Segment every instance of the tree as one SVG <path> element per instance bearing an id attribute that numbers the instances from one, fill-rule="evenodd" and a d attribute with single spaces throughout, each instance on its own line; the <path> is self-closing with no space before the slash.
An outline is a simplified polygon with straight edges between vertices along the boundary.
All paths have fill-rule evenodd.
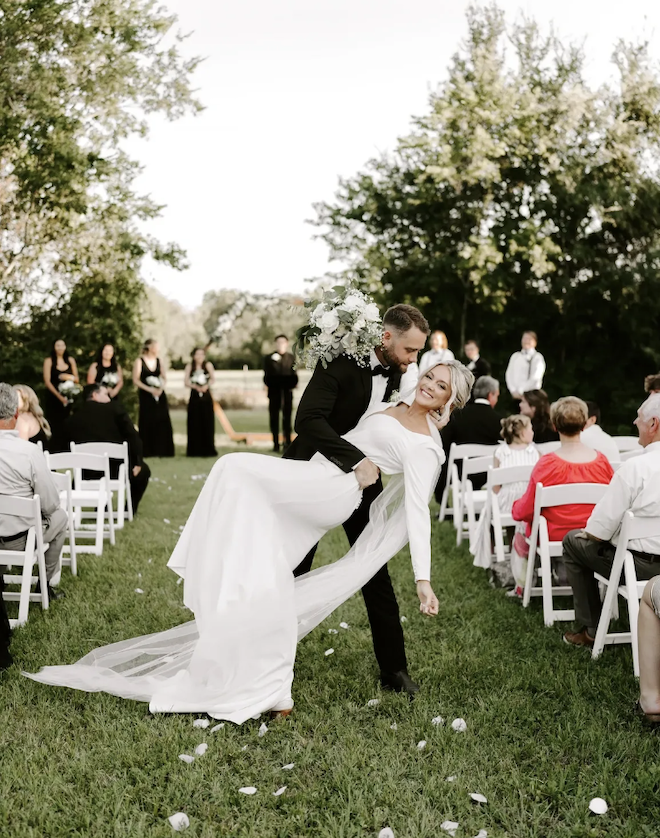
<path id="1" fill-rule="evenodd" d="M 578 48 L 562 46 L 552 35 L 544 35 L 527 19 L 507 29 L 503 13 L 492 6 L 469 9 L 467 41 L 452 60 L 447 80 L 431 95 L 429 113 L 414 120 L 411 133 L 399 140 L 393 153 L 369 162 L 366 172 L 342 181 L 334 203 L 318 203 L 316 223 L 334 255 L 350 262 L 346 275 L 374 291 L 385 304 L 403 300 L 421 306 L 434 326 L 444 328 L 455 347 L 471 336 L 481 338 L 484 354 L 495 361 L 500 375 L 524 328 L 537 330 L 548 362 L 547 386 L 553 397 L 571 392 L 600 402 L 611 425 L 628 424 L 641 397 L 644 372 L 660 363 L 660 348 L 656 337 L 660 311 L 657 275 L 660 252 L 660 80 L 651 65 L 646 46 L 617 45 L 614 57 L 621 78 L 619 89 L 590 90 L 583 79 L 584 57 Z"/>

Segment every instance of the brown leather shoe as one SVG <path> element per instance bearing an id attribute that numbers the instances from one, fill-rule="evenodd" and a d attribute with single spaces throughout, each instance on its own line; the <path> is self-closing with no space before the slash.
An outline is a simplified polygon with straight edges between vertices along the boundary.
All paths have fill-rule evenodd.
<path id="1" fill-rule="evenodd" d="M 584 628 L 579 632 L 573 632 L 575 633 L 568 632 L 563 635 L 563 639 L 566 644 L 580 647 L 593 648 L 595 638 L 592 638 L 587 632 L 586 628 Z"/>

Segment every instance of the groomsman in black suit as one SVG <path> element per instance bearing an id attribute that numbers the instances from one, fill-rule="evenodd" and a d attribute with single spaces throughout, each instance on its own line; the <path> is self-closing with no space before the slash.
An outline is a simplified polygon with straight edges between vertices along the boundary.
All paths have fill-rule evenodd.
<path id="1" fill-rule="evenodd" d="M 279 416 L 281 411 L 285 451 L 291 443 L 291 421 L 293 398 L 293 391 L 298 384 L 298 377 L 293 367 L 294 363 L 294 356 L 289 350 L 289 342 L 287 336 L 281 334 L 275 338 L 275 352 L 270 355 L 265 356 L 263 365 L 264 373 L 264 383 L 268 390 L 270 425 L 270 429 L 273 436 L 273 450 L 278 453 L 280 449 L 279 436 Z"/>
<path id="2" fill-rule="evenodd" d="M 324 367 L 319 362 L 301 400 L 296 416 L 295 428 L 298 435 L 284 456 L 291 459 L 308 460 L 318 451 L 348 474 L 352 469 L 364 493 L 361 505 L 345 523 L 344 528 L 350 544 L 354 544 L 368 523 L 370 506 L 383 489 L 379 469 L 358 449 L 341 437 L 356 426 L 371 404 L 387 401 L 395 391 L 403 391 L 417 382 L 417 355 L 423 348 L 430 330 L 427 321 L 415 307 L 398 304 L 388 310 L 383 319 L 383 336 L 381 346 L 372 351 L 369 365 L 361 367 L 351 358 L 342 355 Z M 406 692 L 412 697 L 419 688 L 408 675 L 403 633 L 398 606 L 386 564 L 362 589 L 372 631 L 374 649 L 379 666 L 381 683 L 385 688 Z M 295 571 L 296 577 L 311 570 L 315 547 Z"/>
<path id="3" fill-rule="evenodd" d="M 106 442 L 120 443 L 128 441 L 130 468 L 129 478 L 133 509 L 135 514 L 148 485 L 151 473 L 149 468 L 142 458 L 142 442 L 130 418 L 120 402 L 111 401 L 107 387 L 97 384 L 92 384 L 85 387 L 85 401 L 67 421 L 65 425 L 65 432 L 67 443 Z M 116 479 L 119 467 L 119 463 L 111 461 L 111 478 Z"/>
<path id="4" fill-rule="evenodd" d="M 467 360 L 466 365 L 469 370 L 473 372 L 476 380 L 482 376 L 491 374 L 491 364 L 480 356 L 480 349 L 478 343 L 473 339 L 468 339 L 465 344 L 464 350 Z"/>

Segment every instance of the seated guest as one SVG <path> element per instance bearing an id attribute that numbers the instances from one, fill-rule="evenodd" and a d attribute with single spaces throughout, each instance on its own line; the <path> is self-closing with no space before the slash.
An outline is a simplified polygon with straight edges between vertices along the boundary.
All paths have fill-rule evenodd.
<path id="1" fill-rule="evenodd" d="M 638 632 L 640 679 L 640 697 L 637 707 L 639 712 L 651 726 L 660 726 L 660 576 L 654 576 L 646 586 L 641 600 L 638 621 Z"/>
<path id="2" fill-rule="evenodd" d="M 16 426 L 18 418 L 18 394 L 10 384 L 0 383 L 0 495 L 31 498 L 36 494 L 40 496 L 44 542 L 49 544 L 45 557 L 49 599 L 58 599 L 64 596 L 63 592 L 57 592 L 50 586 L 50 580 L 60 568 L 60 556 L 65 538 L 68 521 L 66 513 L 61 509 L 59 495 L 43 454 L 38 447 L 20 438 Z M 30 521 L 14 516 L 0 516 L 0 549 L 22 551 L 25 547 Z"/>
<path id="3" fill-rule="evenodd" d="M 85 402 L 67 421 L 65 428 L 65 436 L 68 442 L 82 443 L 91 442 L 110 442 L 117 443 L 128 442 L 130 465 L 131 472 L 129 476 L 134 513 L 136 513 L 140 502 L 148 485 L 151 472 L 148 466 L 142 459 L 142 441 L 127 413 L 119 401 L 111 401 L 107 387 L 97 384 L 86 385 L 84 392 Z M 111 478 L 116 479 L 120 465 L 119 461 L 111 461 Z"/>
<path id="4" fill-rule="evenodd" d="M 538 483 L 548 486 L 577 483 L 609 483 L 614 472 L 606 457 L 583 444 L 579 438 L 586 423 L 588 412 L 586 404 L 578 398 L 570 396 L 560 399 L 552 405 L 551 419 L 559 434 L 561 445 L 557 451 L 543 455 L 534 468 L 525 494 L 512 505 L 513 520 L 526 522 L 526 537 L 530 537 L 534 511 L 536 487 Z M 559 541 L 572 529 L 583 526 L 593 509 L 593 504 L 570 504 L 549 508 L 543 513 L 548 525 L 548 533 L 551 541 Z M 516 533 L 514 547 L 518 555 L 523 558 L 528 555 L 529 547 L 524 537 Z"/>
<path id="5" fill-rule="evenodd" d="M 464 352 L 467 359 L 466 364 L 467 368 L 474 373 L 475 380 L 483 376 L 491 374 L 491 364 L 480 356 L 480 349 L 478 344 L 475 340 L 471 339 L 466 341 L 464 348 Z"/>
<path id="6" fill-rule="evenodd" d="M 611 436 L 604 431 L 600 425 L 601 417 L 600 409 L 596 403 L 592 401 L 586 401 L 589 415 L 585 429 L 582 433 L 581 439 L 584 444 L 604 454 L 611 463 L 617 462 L 621 462 L 621 456 L 616 444 Z"/>
<path id="7" fill-rule="evenodd" d="M 540 389 L 523 392 L 519 410 L 521 414 L 528 416 L 531 420 L 534 433 L 534 440 L 535 444 L 558 441 L 560 435 L 553 427 L 550 414 L 550 405 L 548 397 L 545 391 Z"/>
<path id="8" fill-rule="evenodd" d="M 597 505 L 583 528 L 569 532 L 563 540 L 563 557 L 573 592 L 576 620 L 580 626 L 579 630 L 564 634 L 564 640 L 571 645 L 592 647 L 601 611 L 601 604 L 597 582 L 594 577 L 594 571 L 605 577 L 609 576 L 624 514 L 630 509 L 635 516 L 660 518 L 660 394 L 652 394 L 641 406 L 634 424 L 638 427 L 640 444 L 645 448 L 644 453 L 625 462 L 615 474 L 605 495 Z M 660 538 L 648 538 L 628 543 L 638 579 L 649 579 L 660 573 Z"/>
<path id="9" fill-rule="evenodd" d="M 644 386 L 645 392 L 650 393 L 648 394 L 660 393 L 660 373 L 650 375 L 645 377 Z"/>
<path id="10" fill-rule="evenodd" d="M 436 499 L 440 502 L 446 484 L 449 452 L 452 443 L 461 444 L 471 443 L 475 444 L 496 445 L 500 442 L 501 421 L 494 409 L 498 401 L 500 393 L 498 381 L 490 376 L 482 376 L 474 385 L 472 393 L 473 399 L 463 409 L 454 412 L 450 421 L 441 433 L 443 445 L 447 457 L 443 466 L 436 489 Z M 471 478 L 474 489 L 480 489 L 486 482 L 486 474 L 475 475 Z"/>
<path id="11" fill-rule="evenodd" d="M 19 413 L 16 429 L 21 438 L 35 444 L 41 442 L 44 450 L 47 450 L 51 432 L 50 426 L 39 403 L 38 397 L 33 389 L 26 385 L 13 385 L 18 395 Z"/>

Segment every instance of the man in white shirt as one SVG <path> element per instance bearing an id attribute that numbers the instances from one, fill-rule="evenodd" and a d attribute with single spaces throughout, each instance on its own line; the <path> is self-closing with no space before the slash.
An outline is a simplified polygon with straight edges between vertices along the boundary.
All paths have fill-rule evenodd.
<path id="1" fill-rule="evenodd" d="M 505 375 L 506 384 L 513 398 L 519 401 L 525 392 L 542 388 L 546 365 L 543 355 L 537 351 L 537 334 L 532 331 L 527 331 L 522 334 L 521 345 L 521 350 L 513 353 L 509 361 Z"/>
<path id="2" fill-rule="evenodd" d="M 614 475 L 605 495 L 595 507 L 584 530 L 572 530 L 563 539 L 563 558 L 573 592 L 576 621 L 584 627 L 576 632 L 565 633 L 564 640 L 571 645 L 592 647 L 601 611 L 601 603 L 594 571 L 605 577 L 609 576 L 624 514 L 629 510 L 636 516 L 660 518 L 660 394 L 652 394 L 640 407 L 635 421 L 644 453 L 625 462 Z M 633 556 L 638 579 L 649 579 L 660 573 L 660 537 L 629 541 L 629 549 Z"/>
<path id="3" fill-rule="evenodd" d="M 611 436 L 604 431 L 600 425 L 601 417 L 600 409 L 596 403 L 591 401 L 587 401 L 589 416 L 584 429 L 581 434 L 581 442 L 591 448 L 604 454 L 611 463 L 617 463 L 621 461 L 621 456 L 616 444 Z"/>
<path id="4" fill-rule="evenodd" d="M 437 330 L 430 335 L 430 343 L 431 349 L 423 354 L 419 362 L 419 371 L 420 375 L 436 364 L 445 362 L 449 360 L 455 360 L 454 353 L 448 349 L 447 337 L 443 331 Z"/>

